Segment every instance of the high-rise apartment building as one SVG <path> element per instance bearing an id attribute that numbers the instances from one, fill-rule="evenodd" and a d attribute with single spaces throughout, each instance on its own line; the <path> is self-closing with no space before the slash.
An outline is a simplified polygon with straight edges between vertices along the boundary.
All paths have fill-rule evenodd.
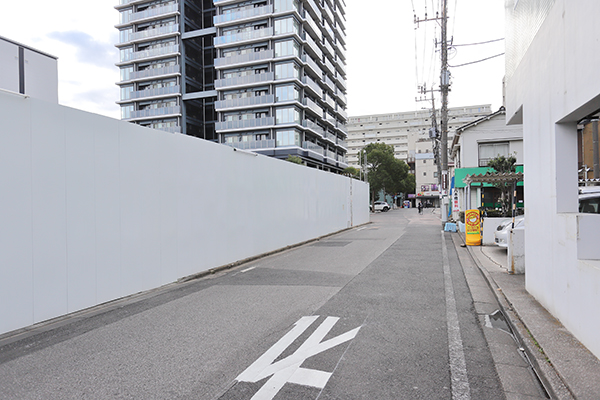
<path id="1" fill-rule="evenodd" d="M 216 31 L 213 24 L 215 9 L 212 0 L 195 1 L 181 0 L 122 0 L 115 8 L 120 12 L 119 35 L 120 62 L 116 65 L 120 68 L 120 94 L 121 118 L 145 126 L 170 132 L 187 134 L 209 140 L 218 141 L 215 129 L 216 116 L 214 105 L 217 94 L 214 87 L 214 69 L 215 49 L 213 43 Z"/>
<path id="2" fill-rule="evenodd" d="M 300 157 L 306 165 L 332 171 L 342 171 L 346 166 L 346 89 L 344 0 L 185 0 L 173 1 L 122 0 L 117 7 L 121 13 L 120 33 L 121 103 L 123 119 L 156 128 L 195 136 L 278 158 L 286 158 L 291 155 Z"/>

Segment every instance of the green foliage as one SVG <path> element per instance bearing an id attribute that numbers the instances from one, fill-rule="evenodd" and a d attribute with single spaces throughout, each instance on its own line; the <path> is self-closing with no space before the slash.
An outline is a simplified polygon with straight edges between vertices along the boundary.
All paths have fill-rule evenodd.
<path id="1" fill-rule="evenodd" d="M 488 166 L 499 173 L 511 173 L 516 171 L 515 163 L 517 158 L 512 155 L 507 157 L 500 155 L 488 161 Z M 502 206 L 502 215 L 508 216 L 511 207 L 511 198 L 512 184 L 506 183 L 495 183 L 494 186 L 498 188 L 501 192 L 500 202 Z"/>
<path id="2" fill-rule="evenodd" d="M 287 159 L 285 160 L 296 164 L 303 164 L 303 162 L 301 158 L 297 156 L 288 155 Z"/>
<path id="3" fill-rule="evenodd" d="M 371 143 L 364 148 L 359 154 L 359 159 L 360 165 L 364 165 L 363 160 L 366 156 L 367 176 L 370 187 L 372 201 L 374 202 L 381 190 L 388 195 L 393 195 L 399 193 L 414 193 L 415 183 L 414 175 L 408 173 L 409 169 L 408 165 L 403 161 L 399 160 L 394 157 L 394 151 L 393 147 L 384 143 Z"/>
<path id="4" fill-rule="evenodd" d="M 348 166 L 350 167 L 345 168 L 343 172 L 344 174 L 354 178 L 359 179 L 360 175 L 360 171 L 356 168 L 352 166 Z"/>
<path id="5" fill-rule="evenodd" d="M 516 171 L 515 163 L 517 158 L 512 155 L 507 157 L 500 155 L 488 161 L 488 166 L 494 170 L 499 173 L 508 173 Z"/>

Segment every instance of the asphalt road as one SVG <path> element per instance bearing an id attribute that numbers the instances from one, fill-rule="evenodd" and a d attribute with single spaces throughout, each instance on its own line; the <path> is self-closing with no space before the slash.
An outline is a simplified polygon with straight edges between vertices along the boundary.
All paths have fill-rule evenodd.
<path id="1" fill-rule="evenodd" d="M 45 332 L 25 334 L 0 343 L 0 399 L 261 399 L 505 399 L 463 272 L 449 234 L 441 234 L 439 218 L 426 212 L 422 215 L 411 209 L 372 214 L 372 223 L 205 278 L 177 284 L 90 311 L 45 328 Z"/>

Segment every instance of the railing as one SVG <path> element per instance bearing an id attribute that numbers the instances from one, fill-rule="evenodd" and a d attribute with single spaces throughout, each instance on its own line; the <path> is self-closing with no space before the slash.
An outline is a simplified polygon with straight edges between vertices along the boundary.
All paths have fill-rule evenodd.
<path id="1" fill-rule="evenodd" d="M 324 15 L 329 21 L 331 23 L 333 23 L 335 19 L 333 13 L 330 9 L 328 4 L 326 2 L 323 7 Z"/>
<path id="2" fill-rule="evenodd" d="M 302 122 L 302 126 L 316 132 L 323 137 L 325 137 L 325 129 L 321 127 L 317 124 L 309 120 L 303 120 Z"/>
<path id="3" fill-rule="evenodd" d="M 265 140 L 252 141 L 240 142 L 228 142 L 222 143 L 231 147 L 243 150 L 263 149 L 268 148 L 276 148 L 276 141 L 273 139 L 269 139 Z"/>
<path id="4" fill-rule="evenodd" d="M 129 92 L 129 96 L 124 96 L 127 97 L 121 100 L 145 98 L 143 97 L 150 97 L 166 95 L 173 94 L 181 92 L 181 86 L 168 86 L 170 87 L 165 87 L 149 89 L 138 91 Z"/>
<path id="5" fill-rule="evenodd" d="M 161 56 L 169 54 L 175 54 L 179 53 L 179 45 L 173 45 L 167 46 L 142 51 L 134 52 L 120 62 L 132 61 L 158 56 Z"/>
<path id="6" fill-rule="evenodd" d="M 332 110 L 335 110 L 336 106 L 336 104 L 334 100 L 326 93 L 324 99 L 326 103 L 330 106 Z"/>
<path id="7" fill-rule="evenodd" d="M 321 87 L 313 80 L 309 77 L 305 76 L 301 79 L 303 83 L 308 85 L 319 97 L 322 96 L 323 91 Z"/>
<path id="8" fill-rule="evenodd" d="M 274 50 L 266 50 L 264 51 L 254 52 L 238 55 L 223 57 L 215 59 L 215 67 L 218 67 L 232 65 L 240 63 L 244 63 L 256 61 L 260 61 L 274 58 Z"/>
<path id="9" fill-rule="evenodd" d="M 325 57 L 325 66 L 329 72 L 330 73 L 333 75 L 335 75 L 336 71 L 334 66 L 331 62 L 328 57 Z"/>
<path id="10" fill-rule="evenodd" d="M 313 0 L 306 0 L 304 3 L 306 8 L 307 4 L 309 6 L 305 9 L 309 9 L 312 10 L 314 14 L 319 16 L 321 14 L 320 10 L 314 2 Z"/>
<path id="11" fill-rule="evenodd" d="M 325 138 L 329 140 L 333 143 L 335 144 L 337 139 L 336 135 L 331 133 L 327 131 L 325 133 Z"/>
<path id="12" fill-rule="evenodd" d="M 235 43 L 235 42 L 249 40 L 261 38 L 268 37 L 273 35 L 273 28 L 269 27 L 246 32 L 234 33 L 224 35 L 215 37 L 214 42 L 215 46 L 226 44 Z"/>
<path id="13" fill-rule="evenodd" d="M 181 133 L 181 128 L 180 126 L 177 126 L 173 127 L 169 127 L 153 128 L 155 129 L 171 133 Z"/>
<path id="14" fill-rule="evenodd" d="M 311 68 L 316 75 L 320 75 L 321 73 L 321 69 L 315 61 L 309 55 L 305 54 L 301 58 L 304 63 L 308 65 L 307 66 Z"/>
<path id="15" fill-rule="evenodd" d="M 179 24 L 175 24 L 152 29 L 148 29 L 143 31 L 134 32 L 130 35 L 129 40 L 130 41 L 145 39 L 162 35 L 179 32 Z"/>
<path id="16" fill-rule="evenodd" d="M 322 108 L 309 98 L 305 98 L 304 100 L 303 98 L 303 104 L 307 106 L 320 117 L 323 115 L 323 111 Z"/>
<path id="17" fill-rule="evenodd" d="M 306 141 L 304 142 L 303 143 L 302 148 L 318 153 L 320 155 L 324 155 L 324 148 L 316 144 L 311 142 Z"/>
<path id="18" fill-rule="evenodd" d="M 162 15 L 171 13 L 175 13 L 179 11 L 179 4 L 172 4 L 166 6 L 158 7 L 145 10 L 140 12 L 129 14 L 121 14 L 121 24 L 124 24 Z"/>
<path id="19" fill-rule="evenodd" d="M 258 128 L 267 126 L 271 126 L 275 125 L 275 117 L 266 117 L 264 118 L 258 118 L 242 120 L 228 121 L 218 122 L 214 125 L 217 131 L 238 129 L 253 128 Z"/>
<path id="20" fill-rule="evenodd" d="M 342 71 L 343 75 L 345 75 L 347 74 L 347 70 L 345 65 L 343 61 L 339 58 L 336 61 L 336 66 L 341 73 Z"/>
<path id="21" fill-rule="evenodd" d="M 274 95 L 267 95 L 263 96 L 258 96 L 243 98 L 215 101 L 215 109 L 222 109 L 238 107 L 245 107 L 259 105 L 269 104 L 274 103 L 275 97 Z"/>
<path id="22" fill-rule="evenodd" d="M 215 80 L 215 88 L 221 88 L 231 86 L 244 85 L 249 84 L 266 82 L 274 80 L 274 73 L 272 72 L 250 75 L 239 77 L 235 77 L 220 79 Z"/>
<path id="23" fill-rule="evenodd" d="M 345 94 L 340 90 L 338 90 L 336 94 L 336 95 L 341 102 L 345 105 L 347 105 L 347 99 Z"/>
<path id="24" fill-rule="evenodd" d="M 326 156 L 327 157 L 333 160 L 336 160 L 337 162 L 337 156 L 336 152 L 332 151 L 328 149 L 325 154 Z"/>
<path id="25" fill-rule="evenodd" d="M 336 112 L 346 120 L 348 119 L 348 115 L 346 111 L 340 107 L 338 106 L 336 110 Z"/>
<path id="26" fill-rule="evenodd" d="M 347 135 L 348 135 L 348 130 L 346 125 L 341 123 L 336 123 L 336 128 L 343 132 Z"/>
<path id="27" fill-rule="evenodd" d="M 214 25 L 222 24 L 222 23 L 234 21 L 257 16 L 265 15 L 269 14 L 273 12 L 273 5 L 268 5 L 259 7 L 243 10 L 230 12 L 230 13 L 214 16 L 213 19 Z"/>
<path id="28" fill-rule="evenodd" d="M 140 71 L 131 72 L 128 80 L 132 80 L 158 76 L 162 75 L 175 74 L 180 72 L 180 65 L 174 65 L 166 67 L 158 68 L 150 68 Z"/>
<path id="29" fill-rule="evenodd" d="M 341 87 L 343 87 L 344 90 L 347 90 L 347 86 L 346 82 L 344 78 L 338 75 L 336 78 L 337 81 Z"/>
<path id="30" fill-rule="evenodd" d="M 310 14 L 309 13 L 307 16 L 305 12 L 304 19 L 304 20 L 316 36 L 321 34 L 321 29 L 320 31 L 319 27 Z"/>
<path id="31" fill-rule="evenodd" d="M 326 50 L 329 54 L 330 56 L 334 58 L 335 56 L 335 51 L 333 47 L 327 39 L 325 38 L 323 44 Z"/>
<path id="32" fill-rule="evenodd" d="M 309 48 L 316 54 L 318 59 L 321 59 L 323 54 L 321 49 L 320 48 L 312 38 L 308 35 L 309 34 L 305 35 L 304 39 L 308 45 Z"/>
<path id="33" fill-rule="evenodd" d="M 148 109 L 140 110 L 135 111 L 131 112 L 131 116 L 129 119 L 139 118 L 146 117 L 154 117 L 175 114 L 181 114 L 181 106 L 175 106 L 173 107 L 164 107 Z"/>

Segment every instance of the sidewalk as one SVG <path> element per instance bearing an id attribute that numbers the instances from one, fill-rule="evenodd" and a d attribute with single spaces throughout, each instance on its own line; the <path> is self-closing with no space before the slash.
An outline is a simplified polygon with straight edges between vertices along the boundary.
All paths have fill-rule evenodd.
<path id="1" fill-rule="evenodd" d="M 552 399 L 583 399 L 596 400 L 600 399 L 600 361 L 579 342 L 571 333 L 525 290 L 525 275 L 513 275 L 508 273 L 506 257 L 506 250 L 495 246 L 467 246 L 469 253 L 495 294 L 504 314 L 508 321 L 516 339 L 526 353 L 544 386 Z M 464 237 L 459 233 L 452 234 L 457 251 L 464 243 Z"/>

